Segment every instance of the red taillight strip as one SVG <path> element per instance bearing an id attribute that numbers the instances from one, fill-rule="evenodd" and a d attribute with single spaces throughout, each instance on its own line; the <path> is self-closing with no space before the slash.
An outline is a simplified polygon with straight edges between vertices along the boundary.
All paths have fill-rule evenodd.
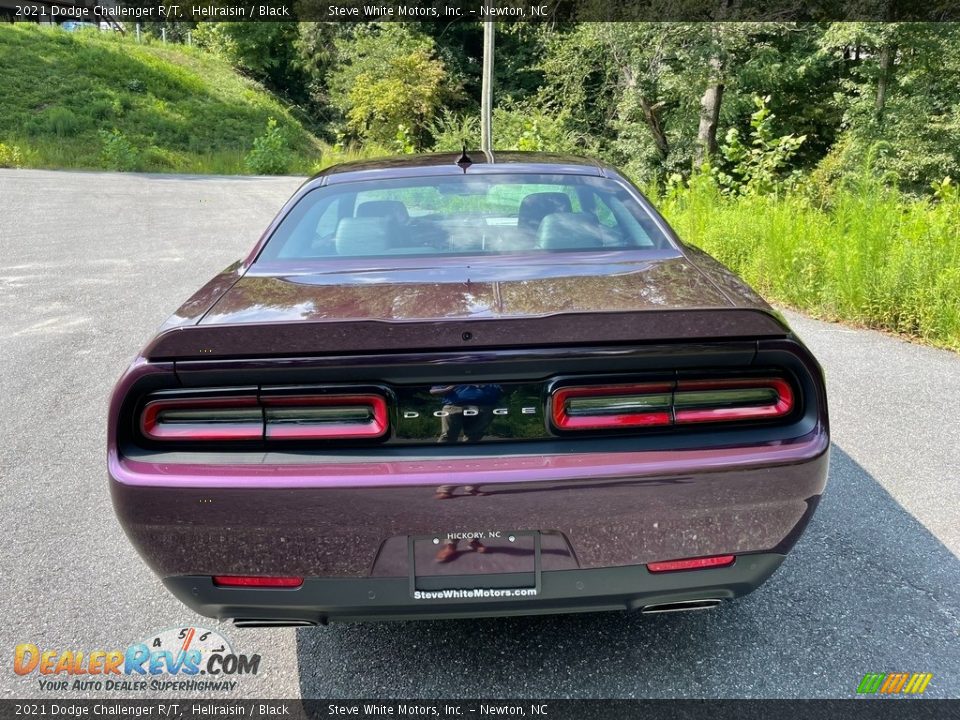
<path id="1" fill-rule="evenodd" d="M 251 395 L 215 397 L 165 398 L 147 401 L 140 416 L 140 429 L 145 438 L 162 441 L 222 441 L 279 440 L 374 439 L 384 436 L 389 426 L 386 397 L 371 393 L 336 395 L 287 396 L 279 395 L 258 397 Z M 164 413 L 171 413 L 165 421 Z"/>
<path id="2" fill-rule="evenodd" d="M 788 414 L 794 407 L 794 393 L 789 383 L 781 378 L 680 381 L 677 386 L 675 394 L 675 422 L 679 424 L 754 419 L 763 419 L 781 417 Z M 747 404 L 742 406 L 693 408 L 683 409 L 676 407 L 678 398 L 686 391 L 756 389 L 772 388 L 777 394 L 777 400 L 771 403 L 759 405 Z"/>
<path id="3" fill-rule="evenodd" d="M 262 398 L 266 415 L 265 435 L 267 439 L 299 440 L 318 439 L 370 439 L 380 437 L 386 433 L 388 426 L 387 404 L 384 397 L 373 394 L 358 394 L 356 395 L 333 395 L 288 397 L 282 396 Z M 347 411 L 358 408 L 368 408 L 370 415 L 366 421 L 354 422 L 343 420 L 308 421 L 304 420 L 283 421 L 277 416 L 270 416 L 273 409 L 303 407 L 336 409 L 341 408 Z"/>
<path id="4" fill-rule="evenodd" d="M 672 390 L 672 383 L 648 383 L 646 384 L 634 384 L 568 387 L 557 389 L 552 396 L 551 415 L 554 426 L 562 430 L 586 430 L 623 428 L 666 425 L 670 424 L 669 394 Z M 659 407 L 655 410 L 617 413 L 613 412 L 591 415 L 572 415 L 568 406 L 569 402 L 578 398 L 610 398 L 611 402 L 631 396 L 653 396 L 668 394 L 665 404 L 656 403 Z"/>
<path id="5" fill-rule="evenodd" d="M 212 441 L 261 439 L 263 434 L 263 420 L 261 411 L 258 418 L 245 421 L 192 422 L 165 423 L 161 421 L 161 412 L 168 411 L 256 409 L 260 411 L 257 396 L 234 396 L 219 398 L 192 398 L 164 399 L 148 402 L 141 413 L 141 431 L 145 437 L 158 440 L 191 440 Z"/>
<path id="6" fill-rule="evenodd" d="M 213 576 L 213 581 L 215 585 L 226 587 L 269 588 L 277 588 L 294 589 L 303 585 L 304 578 L 292 576 L 280 577 L 258 576 Z"/>
<path id="7" fill-rule="evenodd" d="M 778 377 L 738 378 L 707 380 L 681 380 L 676 383 L 656 383 L 560 387 L 552 393 L 550 415 L 554 427 L 560 430 L 595 430 L 682 424 L 774 419 L 788 415 L 795 408 L 795 395 L 790 382 Z M 652 410 L 642 412 L 618 411 L 617 402 L 629 404 L 631 398 L 640 403 L 646 395 Z M 571 404 L 578 398 L 609 398 L 609 405 L 597 404 L 592 408 L 582 404 L 578 411 Z"/>
<path id="8" fill-rule="evenodd" d="M 671 572 L 686 570 L 693 570 L 710 568 L 725 567 L 732 565 L 735 561 L 736 557 L 733 555 L 718 555 L 705 557 L 649 563 L 647 565 L 648 571 L 652 573 Z"/>

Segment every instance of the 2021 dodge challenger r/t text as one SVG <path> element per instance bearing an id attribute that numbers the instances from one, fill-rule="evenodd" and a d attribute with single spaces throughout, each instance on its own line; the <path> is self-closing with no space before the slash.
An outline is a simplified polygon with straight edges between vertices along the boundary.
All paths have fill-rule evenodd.
<path id="1" fill-rule="evenodd" d="M 822 370 L 778 314 L 722 265 L 679 240 L 645 198 L 614 169 L 577 158 L 522 153 L 462 154 L 363 162 L 334 167 L 306 182 L 285 205 L 247 258 L 214 277 L 171 317 L 119 381 L 110 408 L 108 467 L 115 510 L 131 541 L 170 591 L 198 613 L 247 625 L 308 625 L 339 619 L 450 617 L 623 609 L 651 612 L 706 608 L 754 590 L 774 572 L 807 524 L 824 489 L 830 441 Z"/>

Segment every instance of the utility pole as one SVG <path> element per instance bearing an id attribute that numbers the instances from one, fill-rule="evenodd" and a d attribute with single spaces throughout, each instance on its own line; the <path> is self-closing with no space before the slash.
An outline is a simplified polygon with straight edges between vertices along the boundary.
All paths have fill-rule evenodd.
<path id="1" fill-rule="evenodd" d="M 495 30 L 494 21 L 484 21 L 482 78 L 481 101 L 481 150 L 485 152 L 492 151 L 492 127 L 494 47 L 494 34 Z"/>

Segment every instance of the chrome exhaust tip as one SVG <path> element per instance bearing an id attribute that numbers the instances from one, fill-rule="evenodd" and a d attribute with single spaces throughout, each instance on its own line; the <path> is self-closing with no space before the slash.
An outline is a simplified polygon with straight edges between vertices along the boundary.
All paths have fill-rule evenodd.
<path id="1" fill-rule="evenodd" d="M 309 620 L 283 619 L 233 619 L 234 626 L 238 628 L 271 628 L 294 627 L 311 627 L 317 625 L 317 622 Z"/>
<path id="2" fill-rule="evenodd" d="M 706 610 L 711 609 L 720 605 L 722 601 L 719 599 L 711 598 L 705 599 L 689 600 L 658 604 L 644 606 L 640 611 L 644 614 L 655 614 L 679 612 Z"/>

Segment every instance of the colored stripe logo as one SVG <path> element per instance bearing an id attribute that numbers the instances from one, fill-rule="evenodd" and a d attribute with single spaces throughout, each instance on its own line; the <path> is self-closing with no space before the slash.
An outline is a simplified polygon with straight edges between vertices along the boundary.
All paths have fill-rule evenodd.
<path id="1" fill-rule="evenodd" d="M 857 694 L 922 694 L 932 679 L 932 673 L 867 673 L 863 678 L 857 689 Z"/>

